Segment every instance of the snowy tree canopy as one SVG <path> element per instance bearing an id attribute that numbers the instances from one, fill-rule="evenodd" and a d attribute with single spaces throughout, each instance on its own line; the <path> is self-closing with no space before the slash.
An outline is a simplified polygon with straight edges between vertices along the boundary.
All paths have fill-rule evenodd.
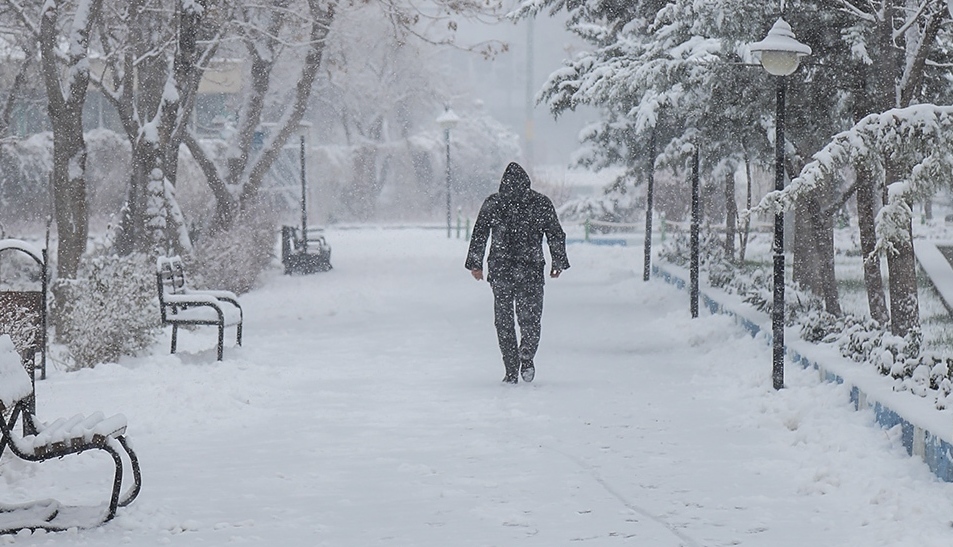
<path id="1" fill-rule="evenodd" d="M 814 155 L 812 160 L 784 190 L 769 193 L 758 206 L 745 214 L 768 213 L 792 209 L 799 199 L 816 191 L 819 186 L 838 175 L 841 168 L 863 163 L 868 167 L 883 173 L 890 162 L 904 176 L 900 179 L 886 181 L 889 186 L 887 205 L 880 211 L 877 224 L 878 238 L 878 250 L 893 251 L 894 242 L 909 239 L 908 227 L 912 214 L 911 203 L 931 195 L 942 185 L 949 186 L 953 176 L 953 156 L 948 152 L 953 146 L 953 107 L 939 107 L 931 105 L 918 105 L 867 116 L 850 129 L 834 136 L 830 143 Z"/>
<path id="2" fill-rule="evenodd" d="M 619 2 L 601 1 L 527 0 L 512 14 L 516 17 L 527 17 L 546 12 L 567 12 L 569 29 L 592 45 L 552 74 L 537 96 L 556 116 L 583 103 L 603 108 L 604 114 L 581 135 L 585 149 L 578 155 L 580 162 L 595 167 L 631 163 L 647 140 L 647 131 L 657 127 L 667 141 L 694 129 L 703 154 L 713 162 L 708 169 L 732 155 L 750 154 L 768 164 L 773 155 L 774 113 L 774 87 L 747 46 L 762 38 L 780 14 L 762 3 L 748 0 L 691 0 Z M 865 115 L 901 105 L 902 98 L 923 102 L 932 95 L 937 100 L 950 96 L 945 71 L 939 63 L 948 58 L 949 33 L 938 23 L 949 18 L 945 4 L 935 0 L 922 0 L 902 6 L 888 0 L 858 4 L 846 0 L 822 1 L 787 1 L 785 16 L 800 40 L 815 50 L 799 71 L 789 78 L 787 140 L 795 165 Z M 891 51 L 905 51 L 895 78 L 871 64 L 884 46 L 874 41 L 888 27 Z M 880 109 L 872 104 L 876 73 L 897 99 Z"/>

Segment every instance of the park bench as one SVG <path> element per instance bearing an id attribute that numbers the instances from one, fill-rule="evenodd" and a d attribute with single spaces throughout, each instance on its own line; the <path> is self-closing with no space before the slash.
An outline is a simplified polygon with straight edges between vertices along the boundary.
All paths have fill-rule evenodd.
<path id="1" fill-rule="evenodd" d="M 186 283 L 184 268 L 181 257 L 160 257 L 156 261 L 157 275 L 157 285 L 162 325 L 172 325 L 171 353 L 175 354 L 177 345 L 177 330 L 180 325 L 205 325 L 218 327 L 217 360 L 223 360 L 224 331 L 227 326 L 237 326 L 236 343 L 241 347 L 243 313 L 235 294 L 229 291 L 215 290 L 195 290 L 188 287 Z"/>
<path id="2" fill-rule="evenodd" d="M 47 424 L 36 419 L 29 405 L 34 396 L 33 383 L 9 335 L 0 335 L 0 436 L 0 456 L 9 448 L 13 455 L 25 461 L 42 462 L 92 450 L 106 451 L 116 464 L 112 489 L 108 504 L 97 506 L 66 506 L 52 498 L 14 505 L 0 504 L 0 534 L 14 533 L 22 529 L 55 531 L 98 526 L 112 519 L 115 515 L 118 507 L 126 506 L 136 498 L 141 488 L 141 478 L 138 460 L 125 438 L 126 419 L 121 413 L 107 418 L 100 411 L 87 416 L 77 415 L 70 418 L 61 418 Z M 124 461 L 124 454 L 132 471 L 133 483 L 122 493 Z M 18 434 L 17 421 L 22 421 L 22 435 Z"/>
<path id="3" fill-rule="evenodd" d="M 299 228 L 291 226 L 283 226 L 281 232 L 281 258 L 287 275 L 294 274 L 309 274 L 328 271 L 333 268 L 330 261 L 331 247 L 326 240 L 321 230 L 308 228 L 301 231 L 299 236 Z"/>

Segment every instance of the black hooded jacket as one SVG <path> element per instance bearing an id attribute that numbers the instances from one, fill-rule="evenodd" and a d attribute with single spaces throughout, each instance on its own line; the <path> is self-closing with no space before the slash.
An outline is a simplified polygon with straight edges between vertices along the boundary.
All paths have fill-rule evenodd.
<path id="1" fill-rule="evenodd" d="M 483 269 L 483 261 L 487 240 L 491 239 L 489 255 L 487 280 L 491 283 L 544 283 L 545 260 L 542 247 L 542 239 L 545 234 L 549 246 L 553 269 L 564 270 L 570 267 L 566 254 L 565 234 L 559 223 L 553 204 L 548 197 L 530 188 L 531 181 L 524 169 L 516 163 L 509 163 L 501 180 L 499 191 L 489 196 L 483 203 L 474 226 L 465 267 L 470 270 Z"/>

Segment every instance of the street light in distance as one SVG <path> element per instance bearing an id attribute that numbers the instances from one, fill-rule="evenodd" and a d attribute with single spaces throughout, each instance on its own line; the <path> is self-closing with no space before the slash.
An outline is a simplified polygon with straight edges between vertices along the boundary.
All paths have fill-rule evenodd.
<path id="1" fill-rule="evenodd" d="M 444 112 L 436 119 L 439 126 L 444 129 L 445 142 L 446 146 L 446 213 L 447 237 L 451 238 L 451 174 L 450 151 L 450 131 L 459 123 L 460 119 L 447 105 Z"/>

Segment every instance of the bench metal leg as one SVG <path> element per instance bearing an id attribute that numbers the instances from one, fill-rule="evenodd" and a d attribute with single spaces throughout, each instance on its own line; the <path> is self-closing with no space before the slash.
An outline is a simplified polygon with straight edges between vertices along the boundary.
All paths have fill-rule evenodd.
<path id="1" fill-rule="evenodd" d="M 141 489 L 141 473 L 138 459 L 135 453 L 127 442 L 124 436 L 119 436 L 116 439 L 128 456 L 129 458 L 133 474 L 133 485 L 119 498 L 118 507 L 124 507 L 131 503 L 138 495 Z"/>
<path id="2" fill-rule="evenodd" d="M 119 453 L 111 446 L 107 443 L 102 449 L 110 454 L 114 461 L 116 468 L 114 475 L 113 487 L 111 492 L 109 505 L 107 514 L 103 522 L 111 520 L 115 515 L 119 504 L 123 475 L 123 469 L 122 460 Z"/>
<path id="3" fill-rule="evenodd" d="M 176 353 L 177 341 L 177 328 L 178 328 L 177 324 L 173 324 L 172 327 L 171 351 L 172 354 Z"/>
<path id="4" fill-rule="evenodd" d="M 240 322 L 237 326 L 237 345 L 240 346 L 242 345 L 242 325 Z"/>
<path id="5" fill-rule="evenodd" d="M 218 359 L 219 361 L 223 360 L 224 334 L 224 324 L 220 324 L 218 331 Z"/>
<path id="6" fill-rule="evenodd" d="M 67 455 L 97 449 L 108 453 L 115 465 L 115 469 L 109 501 L 104 512 L 100 507 L 64 506 L 53 500 L 45 500 L 12 506 L 0 503 L 0 514 L 7 518 L 0 518 L 0 534 L 15 533 L 23 529 L 55 532 L 73 529 L 89 529 L 103 524 L 114 518 L 119 507 L 127 506 L 137 497 L 141 489 L 141 476 L 138 458 L 123 436 L 107 439 L 103 444 L 91 443 L 79 448 L 75 447 L 60 450 L 44 457 L 23 453 L 13 448 L 14 455 L 27 461 L 42 462 L 61 458 Z M 122 493 L 122 486 L 124 481 L 123 452 L 127 455 L 133 476 L 133 483 Z M 4 440 L 8 440 L 11 429 L 5 423 L 0 425 Z"/>

